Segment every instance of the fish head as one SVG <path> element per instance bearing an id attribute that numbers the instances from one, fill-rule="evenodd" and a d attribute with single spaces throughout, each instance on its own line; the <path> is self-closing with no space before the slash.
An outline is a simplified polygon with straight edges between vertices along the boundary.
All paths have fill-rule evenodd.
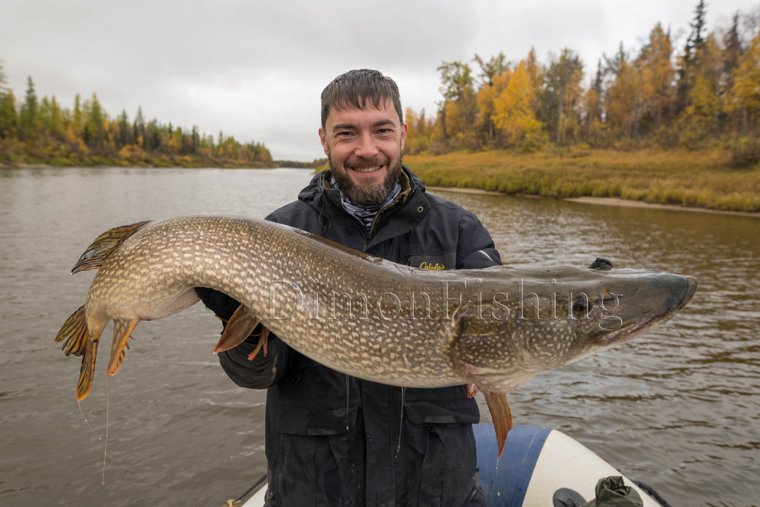
<path id="1" fill-rule="evenodd" d="M 697 281 L 693 277 L 651 270 L 596 268 L 587 269 L 564 266 L 550 267 L 498 267 L 486 269 L 477 298 L 472 297 L 454 311 L 447 351 L 453 366 L 468 382 L 490 391 L 505 392 L 537 373 L 561 367 L 594 353 L 625 342 L 666 321 L 687 304 L 696 291 Z"/>

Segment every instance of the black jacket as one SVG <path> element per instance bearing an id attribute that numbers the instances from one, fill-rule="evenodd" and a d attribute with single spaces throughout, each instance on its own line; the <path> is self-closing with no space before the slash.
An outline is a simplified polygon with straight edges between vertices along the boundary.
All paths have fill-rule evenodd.
<path id="1" fill-rule="evenodd" d="M 270 337 L 268 355 L 248 362 L 246 355 L 259 340 L 255 332 L 242 346 L 219 355 L 222 367 L 236 384 L 247 388 L 268 388 L 266 412 L 266 451 L 269 469 L 268 506 L 390 506 L 397 505 L 472 506 L 484 504 L 477 477 L 475 447 L 471 424 L 479 422 L 479 411 L 475 400 L 467 397 L 465 386 L 433 389 L 403 389 L 357 379 L 329 369 L 292 350 L 276 337 Z M 324 175 L 316 175 L 294 202 L 273 212 L 267 219 L 296 227 L 397 263 L 432 269 L 479 268 L 501 263 L 490 236 L 473 214 L 452 203 L 425 193 L 423 185 L 404 167 L 402 193 L 396 202 L 379 213 L 370 232 L 355 218 L 343 211 L 338 190 L 331 188 Z M 239 304 L 225 295 L 208 289 L 197 289 L 204 303 L 225 321 Z"/>

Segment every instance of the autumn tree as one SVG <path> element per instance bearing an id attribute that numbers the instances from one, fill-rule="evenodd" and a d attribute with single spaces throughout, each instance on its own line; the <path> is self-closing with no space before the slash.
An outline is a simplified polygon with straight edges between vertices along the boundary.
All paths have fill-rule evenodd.
<path id="1" fill-rule="evenodd" d="M 621 43 L 617 52 L 614 57 L 610 58 L 605 57 L 606 69 L 612 80 L 608 86 L 605 96 L 605 102 L 606 122 L 612 133 L 619 138 L 634 138 L 639 136 L 639 124 L 643 109 L 643 102 L 641 96 L 641 81 L 640 76 Z"/>
<path id="2" fill-rule="evenodd" d="M 641 90 L 641 131 L 645 135 L 655 132 L 669 121 L 674 104 L 675 96 L 675 89 L 673 85 L 675 74 L 675 69 L 672 62 L 673 58 L 673 47 L 669 33 L 665 32 L 660 23 L 657 23 L 650 33 L 647 41 L 636 60 L 635 66 L 640 74 Z"/>
<path id="3" fill-rule="evenodd" d="M 583 76 L 583 66 L 578 55 L 569 49 L 565 48 L 561 52 L 558 58 L 552 60 L 544 73 L 544 88 L 540 98 L 539 116 L 548 129 L 550 137 L 556 144 L 563 145 L 573 141 L 577 138 L 580 129 L 579 104 L 583 92 L 581 84 Z"/>
<path id="4" fill-rule="evenodd" d="M 534 149 L 540 146 L 542 139 L 542 124 L 535 115 L 536 101 L 535 92 L 532 85 L 526 61 L 521 61 L 510 77 L 508 85 L 494 101 L 494 109 L 493 120 L 495 125 L 503 134 L 509 145 L 526 149 Z"/>
<path id="5" fill-rule="evenodd" d="M 506 87 L 510 70 L 510 65 L 503 52 L 499 53 L 487 60 L 476 54 L 473 60 L 478 64 L 480 71 L 479 77 L 480 81 L 476 97 L 476 104 L 478 116 L 477 123 L 479 141 L 481 145 L 494 145 L 496 130 L 492 118 L 494 111 L 493 103 L 496 96 Z"/>
<path id="6" fill-rule="evenodd" d="M 457 61 L 443 62 L 437 69 L 441 74 L 441 85 L 440 90 L 444 98 L 440 111 L 441 133 L 445 143 L 453 147 L 473 147 L 475 139 L 472 127 L 476 121 L 477 114 L 472 69 L 468 64 Z"/>
<path id="7" fill-rule="evenodd" d="M 433 135 L 434 129 L 433 120 L 426 117 L 424 108 L 418 113 L 411 108 L 407 108 L 404 114 L 405 120 L 408 126 L 408 132 L 405 145 L 405 153 L 413 154 L 428 151 L 431 147 L 433 140 Z"/>
<path id="8" fill-rule="evenodd" d="M 725 110 L 736 117 L 740 126 L 740 132 L 745 135 L 760 128 L 760 32 L 757 33 L 740 59 L 733 75 L 733 83 L 726 102 Z"/>
<path id="9" fill-rule="evenodd" d="M 581 123 L 582 137 L 588 142 L 592 144 L 600 144 L 602 140 L 604 113 L 604 81 L 605 73 L 600 60 L 597 63 L 597 68 L 594 79 L 584 94 L 581 101 Z"/>

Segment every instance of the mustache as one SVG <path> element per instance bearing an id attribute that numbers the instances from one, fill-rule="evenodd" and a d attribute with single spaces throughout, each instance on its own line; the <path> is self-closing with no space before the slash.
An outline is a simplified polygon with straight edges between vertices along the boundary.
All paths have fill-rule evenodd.
<path id="1" fill-rule="evenodd" d="M 355 168 L 367 168 L 390 164 L 389 163 L 389 160 L 385 159 L 376 158 L 370 159 L 358 158 L 347 160 L 345 165 Z"/>

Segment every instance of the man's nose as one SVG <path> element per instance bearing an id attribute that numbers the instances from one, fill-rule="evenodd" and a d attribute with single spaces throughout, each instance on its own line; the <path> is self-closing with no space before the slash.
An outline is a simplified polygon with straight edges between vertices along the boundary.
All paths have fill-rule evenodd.
<path id="1" fill-rule="evenodd" d="M 360 135 L 358 139 L 358 143 L 355 149 L 355 155 L 364 158 L 372 158 L 378 155 L 379 152 L 376 141 L 371 133 L 372 132 L 365 132 Z"/>

